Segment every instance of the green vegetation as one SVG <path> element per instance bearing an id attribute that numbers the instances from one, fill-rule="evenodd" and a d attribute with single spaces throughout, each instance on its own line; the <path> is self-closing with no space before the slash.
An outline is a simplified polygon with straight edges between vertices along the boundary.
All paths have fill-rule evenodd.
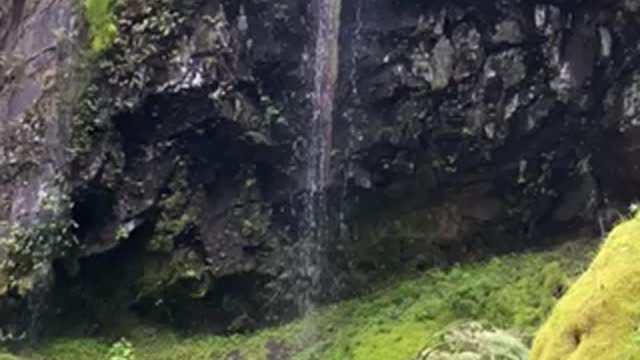
<path id="1" fill-rule="evenodd" d="M 85 17 L 89 25 L 92 52 L 99 53 L 109 47 L 117 35 L 117 29 L 114 22 L 113 5 L 112 0 L 84 0 L 84 11 Z"/>
<path id="2" fill-rule="evenodd" d="M 121 339 L 112 345 L 108 353 L 108 360 L 135 360 L 135 355 L 134 350 L 132 344 L 125 339 Z"/>
<path id="3" fill-rule="evenodd" d="M 460 320 L 473 320 L 491 322 L 492 326 L 504 329 L 518 328 L 521 340 L 528 342 L 535 330 L 546 316 L 564 287 L 584 269 L 591 256 L 588 244 L 582 243 L 569 244 L 549 252 L 502 256 L 486 262 L 456 266 L 446 271 L 437 270 L 428 272 L 415 279 L 394 279 L 389 281 L 390 285 L 360 298 L 333 305 L 309 314 L 302 320 L 283 326 L 264 330 L 254 334 L 223 337 L 203 335 L 182 337 L 164 329 L 137 327 L 124 334 L 134 347 L 136 360 L 206 360 L 221 358 L 233 351 L 238 351 L 244 360 L 266 360 L 268 348 L 277 347 L 293 354 L 295 360 L 412 360 L 426 349 L 441 344 L 441 332 Z M 35 354 L 24 354 L 27 358 L 37 360 L 89 360 L 105 358 L 113 342 L 107 339 L 55 339 L 37 350 Z"/>
<path id="4" fill-rule="evenodd" d="M 7 354 L 1 354 L 0 352 L 0 360 L 21 360 L 14 356 Z"/>
<path id="5" fill-rule="evenodd" d="M 640 329 L 637 329 L 629 335 L 624 339 L 624 343 L 623 354 L 622 359 L 636 359 L 640 358 Z"/>
<path id="6" fill-rule="evenodd" d="M 18 226 L 2 229 L 6 231 L 0 238 L 0 246 L 3 250 L 6 258 L 0 264 L 0 298 L 11 292 L 21 297 L 26 295 L 32 290 L 34 277 L 39 276 L 44 264 L 52 258 L 60 256 L 73 247 L 78 242 L 73 233 L 76 224 L 66 216 L 71 208 L 71 202 L 67 197 L 51 193 L 39 201 L 42 209 L 50 214 L 51 218 L 49 222 L 36 224 L 23 228 Z M 0 339 L 2 335 L 0 330 Z"/>
<path id="7" fill-rule="evenodd" d="M 442 333 L 439 345 L 424 351 L 417 360 L 449 360 L 472 359 L 513 360 L 527 360 L 528 356 L 528 349 L 515 335 L 503 330 L 497 329 L 484 323 L 471 322 L 467 323 L 457 324 L 450 329 Z"/>
<path id="8" fill-rule="evenodd" d="M 531 354 L 533 360 L 623 360 L 640 359 L 640 338 L 637 331 L 640 326 L 640 262 L 640 214 L 619 225 L 613 230 L 589 268 L 555 307 L 550 318 L 537 335 Z"/>

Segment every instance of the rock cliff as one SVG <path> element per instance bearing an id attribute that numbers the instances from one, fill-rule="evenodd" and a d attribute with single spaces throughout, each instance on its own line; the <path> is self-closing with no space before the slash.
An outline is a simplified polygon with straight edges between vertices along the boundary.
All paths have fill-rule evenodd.
<path id="1" fill-rule="evenodd" d="M 0 326 L 9 338 L 37 332 L 41 319 L 63 324 L 80 317 L 95 332 L 123 313 L 188 327 L 241 330 L 282 318 L 293 297 L 305 150 L 309 142 L 304 135 L 311 115 L 310 98 L 315 13 L 312 2 L 291 0 L 181 0 L 125 1 L 11 0 L 0 5 Z M 541 246 L 557 232 L 584 229 L 605 230 L 615 218 L 615 209 L 637 196 L 640 176 L 636 160 L 640 111 L 640 52 L 635 41 L 640 28 L 640 1 L 432 1 L 356 0 L 343 3 L 330 190 L 332 276 L 338 289 L 353 288 L 381 272 L 428 268 L 486 253 Z"/>

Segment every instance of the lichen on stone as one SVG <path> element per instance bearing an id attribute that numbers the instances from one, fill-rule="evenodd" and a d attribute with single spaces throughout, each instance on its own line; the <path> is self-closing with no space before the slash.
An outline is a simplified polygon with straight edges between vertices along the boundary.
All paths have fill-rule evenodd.
<path id="1" fill-rule="evenodd" d="M 0 246 L 3 250 L 4 254 L 3 260 L 0 264 L 0 297 L 10 291 L 15 292 L 18 296 L 23 297 L 29 293 L 33 285 L 34 278 L 39 276 L 38 271 L 47 267 L 51 261 L 65 256 L 67 252 L 78 245 L 77 239 L 74 232 L 76 225 L 70 218 L 69 214 L 72 204 L 67 196 L 51 193 L 55 190 L 50 190 L 39 200 L 39 206 L 45 215 L 47 214 L 46 220 L 27 226 L 21 226 L 16 224 L 0 229 L 5 235 L 0 237 Z"/>

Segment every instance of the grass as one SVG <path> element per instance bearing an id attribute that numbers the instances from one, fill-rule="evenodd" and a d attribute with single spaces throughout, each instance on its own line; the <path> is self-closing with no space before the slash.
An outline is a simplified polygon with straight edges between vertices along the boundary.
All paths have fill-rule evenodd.
<path id="1" fill-rule="evenodd" d="M 431 271 L 413 279 L 397 278 L 392 285 L 360 298 L 335 304 L 309 314 L 302 320 L 253 334 L 226 337 L 205 335 L 181 337 L 167 330 L 142 328 L 127 340 L 133 343 L 136 360 L 208 360 L 220 358 L 236 350 L 244 360 L 266 360 L 268 351 L 266 344 L 277 344 L 289 350 L 295 360 L 410 360 L 427 347 L 435 345 L 440 332 L 458 320 L 485 320 L 501 328 L 518 328 L 529 339 L 554 305 L 558 291 L 564 287 L 584 269 L 592 254 L 588 245 L 578 243 L 566 245 L 552 251 L 498 257 L 486 262 L 456 266 L 445 271 Z M 29 353 L 22 354 L 29 360 L 84 360 L 105 359 L 113 340 L 89 339 L 55 339 Z"/>
<path id="2" fill-rule="evenodd" d="M 0 360 L 20 360 L 20 359 L 11 355 L 7 354 L 1 354 L 0 352 Z"/>

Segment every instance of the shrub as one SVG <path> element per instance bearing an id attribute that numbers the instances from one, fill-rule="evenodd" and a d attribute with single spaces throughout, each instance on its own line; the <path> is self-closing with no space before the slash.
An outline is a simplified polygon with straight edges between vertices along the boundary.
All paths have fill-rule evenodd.
<path id="1" fill-rule="evenodd" d="M 477 322 L 471 322 L 454 326 L 447 331 L 441 334 L 439 340 L 440 344 L 423 352 L 418 358 L 418 360 L 452 360 L 469 359 L 520 360 L 527 360 L 528 356 L 528 350 L 521 340 L 509 332 L 495 328 L 489 325 Z"/>
<path id="2" fill-rule="evenodd" d="M 84 11 L 85 17 L 89 25 L 91 45 L 92 52 L 99 53 L 109 47 L 117 35 L 117 29 L 114 20 L 112 0 L 84 0 Z"/>
<path id="3" fill-rule="evenodd" d="M 135 355 L 134 350 L 132 344 L 125 339 L 121 339 L 113 344 L 109 350 L 107 358 L 110 360 L 135 360 Z"/>

